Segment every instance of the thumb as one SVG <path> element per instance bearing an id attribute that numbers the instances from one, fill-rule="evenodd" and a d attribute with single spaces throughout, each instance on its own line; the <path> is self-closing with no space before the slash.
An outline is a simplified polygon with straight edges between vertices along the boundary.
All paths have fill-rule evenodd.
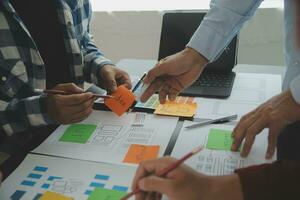
<path id="1" fill-rule="evenodd" d="M 115 74 L 113 73 L 107 73 L 105 77 L 104 78 L 104 82 L 109 93 L 112 93 L 116 91 L 117 89 L 117 83 L 115 78 Z"/>
<path id="2" fill-rule="evenodd" d="M 149 84 L 153 82 L 156 78 L 161 76 L 164 75 L 165 75 L 165 69 L 164 64 L 157 64 L 154 68 L 150 70 L 144 80 L 145 85 L 146 84 Z"/>
<path id="3" fill-rule="evenodd" d="M 148 177 L 141 179 L 138 184 L 140 189 L 146 192 L 156 192 L 164 194 L 168 194 L 172 192 L 171 190 L 170 192 L 171 184 L 172 184 L 170 180 L 163 178 L 155 176 L 148 176 Z"/>

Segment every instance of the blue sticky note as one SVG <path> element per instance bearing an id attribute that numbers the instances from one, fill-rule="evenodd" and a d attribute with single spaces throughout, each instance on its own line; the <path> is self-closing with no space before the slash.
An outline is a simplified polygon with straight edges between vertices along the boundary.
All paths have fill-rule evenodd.
<path id="1" fill-rule="evenodd" d="M 36 166 L 34 169 L 34 171 L 46 172 L 48 169 L 47 167 Z"/>
<path id="2" fill-rule="evenodd" d="M 43 176 L 39 174 L 30 173 L 28 176 L 28 178 L 39 179 Z"/>
<path id="3" fill-rule="evenodd" d="M 28 186 L 34 186 L 36 182 L 24 180 L 25 181 L 22 181 L 21 185 Z"/>

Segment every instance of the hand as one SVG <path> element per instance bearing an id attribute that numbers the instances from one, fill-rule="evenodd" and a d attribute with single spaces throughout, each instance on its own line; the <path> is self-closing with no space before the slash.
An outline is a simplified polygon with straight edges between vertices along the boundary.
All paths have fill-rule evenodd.
<path id="1" fill-rule="evenodd" d="M 202 190 L 205 191 L 208 185 L 207 184 L 203 184 L 206 180 L 206 176 L 198 174 L 197 172 L 186 166 L 181 166 L 171 172 L 164 178 L 158 177 L 154 175 L 157 173 L 175 161 L 175 159 L 169 158 L 162 158 L 162 159 L 146 161 L 140 164 L 136 174 L 133 182 L 132 189 L 133 190 L 138 186 L 142 190 L 150 193 L 141 193 L 135 196 L 137 200 L 148 199 L 161 199 L 161 194 L 166 194 L 170 200 L 183 200 L 181 199 L 190 200 L 200 200 L 203 195 Z M 158 198 L 150 198 L 154 196 Z M 153 175 L 147 176 L 152 173 Z"/>
<path id="2" fill-rule="evenodd" d="M 219 200 L 241 200 L 242 198 L 241 186 L 237 175 L 214 177 L 203 175 L 184 165 L 180 166 L 168 174 L 163 178 L 154 175 L 177 160 L 167 157 L 159 159 L 146 161 L 141 164 L 140 165 L 136 173 L 132 186 L 132 190 L 138 187 L 145 192 L 136 195 L 136 200 L 140 200 L 147 199 L 145 200 L 161 199 L 163 193 L 171 200 Z"/>
<path id="3" fill-rule="evenodd" d="M 112 93 L 117 90 L 117 86 L 121 85 L 125 85 L 126 88 L 131 89 L 132 85 L 131 86 L 131 81 L 129 75 L 124 71 L 114 66 L 110 65 L 106 65 L 102 67 L 99 73 L 101 80 L 100 86 L 108 91 L 108 93 Z"/>
<path id="4" fill-rule="evenodd" d="M 176 54 L 170 56 L 160 61 L 153 69 L 149 71 L 144 81 L 145 84 L 150 84 L 148 88 L 141 97 L 141 102 L 146 102 L 155 92 L 159 91 L 159 98 L 161 103 L 165 103 L 167 97 L 171 100 L 175 100 L 176 96 L 182 91 L 193 83 L 199 77 L 205 66 L 208 62 L 207 59 L 194 50 L 190 48 L 186 48 L 186 49 Z"/>
<path id="5" fill-rule="evenodd" d="M 82 89 L 71 83 L 66 84 L 59 84 L 52 89 L 56 90 L 60 90 L 72 93 L 75 93 L 71 95 L 47 95 L 47 110 L 49 115 L 56 123 L 63 124 L 67 124 L 76 123 L 81 121 L 88 117 L 93 111 L 93 106 L 94 98 L 92 93 L 82 93 L 83 91 Z"/>
<path id="6" fill-rule="evenodd" d="M 232 136 L 234 140 L 232 147 L 232 151 L 237 151 L 239 148 L 243 140 L 246 139 L 241 152 L 241 156 L 245 157 L 248 155 L 255 140 L 256 135 L 260 133 L 264 128 L 269 128 L 268 142 L 268 146 L 266 155 L 266 159 L 270 159 L 273 157 L 277 143 L 277 139 L 280 132 L 285 126 L 294 122 L 300 120 L 300 105 L 295 102 L 290 91 L 289 90 L 274 97 L 265 103 L 260 106 L 256 109 L 248 114 L 242 117 L 242 118 L 234 130 Z"/>

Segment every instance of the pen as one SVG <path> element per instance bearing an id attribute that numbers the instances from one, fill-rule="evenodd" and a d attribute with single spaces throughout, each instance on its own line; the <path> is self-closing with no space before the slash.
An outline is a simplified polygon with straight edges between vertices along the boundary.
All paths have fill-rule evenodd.
<path id="1" fill-rule="evenodd" d="M 71 95 L 74 93 L 69 93 L 64 91 L 58 90 L 45 90 L 35 89 L 35 92 L 42 93 L 57 95 Z M 113 96 L 109 95 L 103 95 L 97 94 L 93 94 L 94 97 L 101 98 L 114 98 Z"/>
<path id="2" fill-rule="evenodd" d="M 169 173 L 175 169 L 183 163 L 188 159 L 199 152 L 203 149 L 203 146 L 200 146 L 193 149 L 193 150 L 184 156 L 182 158 L 171 164 L 167 167 L 158 172 L 157 176 L 159 177 L 163 177 L 167 175 Z M 120 199 L 122 200 L 126 200 L 136 194 L 140 192 L 141 192 L 141 190 L 140 188 L 136 188 L 135 190 L 130 193 L 129 193 L 122 198 Z"/>
<path id="3" fill-rule="evenodd" d="M 148 73 L 144 73 L 144 74 L 140 79 L 132 90 L 133 93 L 137 90 L 142 83 L 147 74 Z"/>
<path id="4" fill-rule="evenodd" d="M 238 115 L 231 115 L 233 116 L 229 116 L 216 119 L 206 121 L 191 125 L 184 127 L 187 128 L 195 128 L 200 127 L 211 124 L 215 123 L 219 123 L 231 121 L 237 119 Z"/>

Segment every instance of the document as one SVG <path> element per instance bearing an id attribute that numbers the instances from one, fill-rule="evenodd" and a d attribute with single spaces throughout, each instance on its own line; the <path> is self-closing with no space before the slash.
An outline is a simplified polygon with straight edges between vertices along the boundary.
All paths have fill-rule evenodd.
<path id="1" fill-rule="evenodd" d="M 280 75 L 261 74 L 241 73 L 237 73 L 231 95 L 228 99 L 220 99 L 198 98 L 194 98 L 198 106 L 197 111 L 195 118 L 213 119 L 217 118 L 231 115 L 238 114 L 238 120 L 244 115 L 253 110 L 260 105 L 272 97 L 280 93 L 282 83 Z"/>
<path id="2" fill-rule="evenodd" d="M 209 175 L 224 175 L 233 173 L 235 169 L 249 166 L 257 164 L 268 163 L 275 160 L 266 160 L 265 155 L 267 148 L 267 140 L 268 130 L 266 129 L 256 137 L 255 142 L 248 157 L 243 159 L 240 155 L 240 152 L 234 152 L 230 151 L 232 140 L 230 136 L 234 126 L 230 125 L 211 125 L 199 128 L 189 129 L 183 128 L 186 126 L 191 125 L 196 122 L 185 121 L 174 148 L 171 156 L 178 158 L 180 158 L 184 155 L 191 149 L 202 144 L 205 149 L 185 162 L 187 164 L 199 172 Z"/>
<path id="3" fill-rule="evenodd" d="M 162 156 L 164 153 L 177 124 L 178 118 L 176 117 L 159 116 L 143 113 L 133 113 L 125 114 L 120 117 L 111 112 L 103 111 L 93 111 L 90 117 L 78 124 L 68 125 L 62 125 L 56 130 L 39 146 L 32 152 L 37 153 L 84 160 L 112 163 L 123 164 L 123 161 L 129 149 L 132 144 L 143 145 L 154 145 L 159 146 L 158 156 Z"/>
<path id="4" fill-rule="evenodd" d="M 101 198 L 96 198 L 100 194 L 112 195 L 125 194 L 130 192 L 130 186 L 136 170 L 136 167 L 91 162 L 62 158 L 47 156 L 28 154 L 24 161 L 19 166 L 2 184 L 0 188 L 0 200 L 35 200 L 40 199 L 48 190 L 47 197 L 52 196 L 56 193 L 72 198 L 75 200 L 90 200 L 97 199 L 101 200 Z"/>

